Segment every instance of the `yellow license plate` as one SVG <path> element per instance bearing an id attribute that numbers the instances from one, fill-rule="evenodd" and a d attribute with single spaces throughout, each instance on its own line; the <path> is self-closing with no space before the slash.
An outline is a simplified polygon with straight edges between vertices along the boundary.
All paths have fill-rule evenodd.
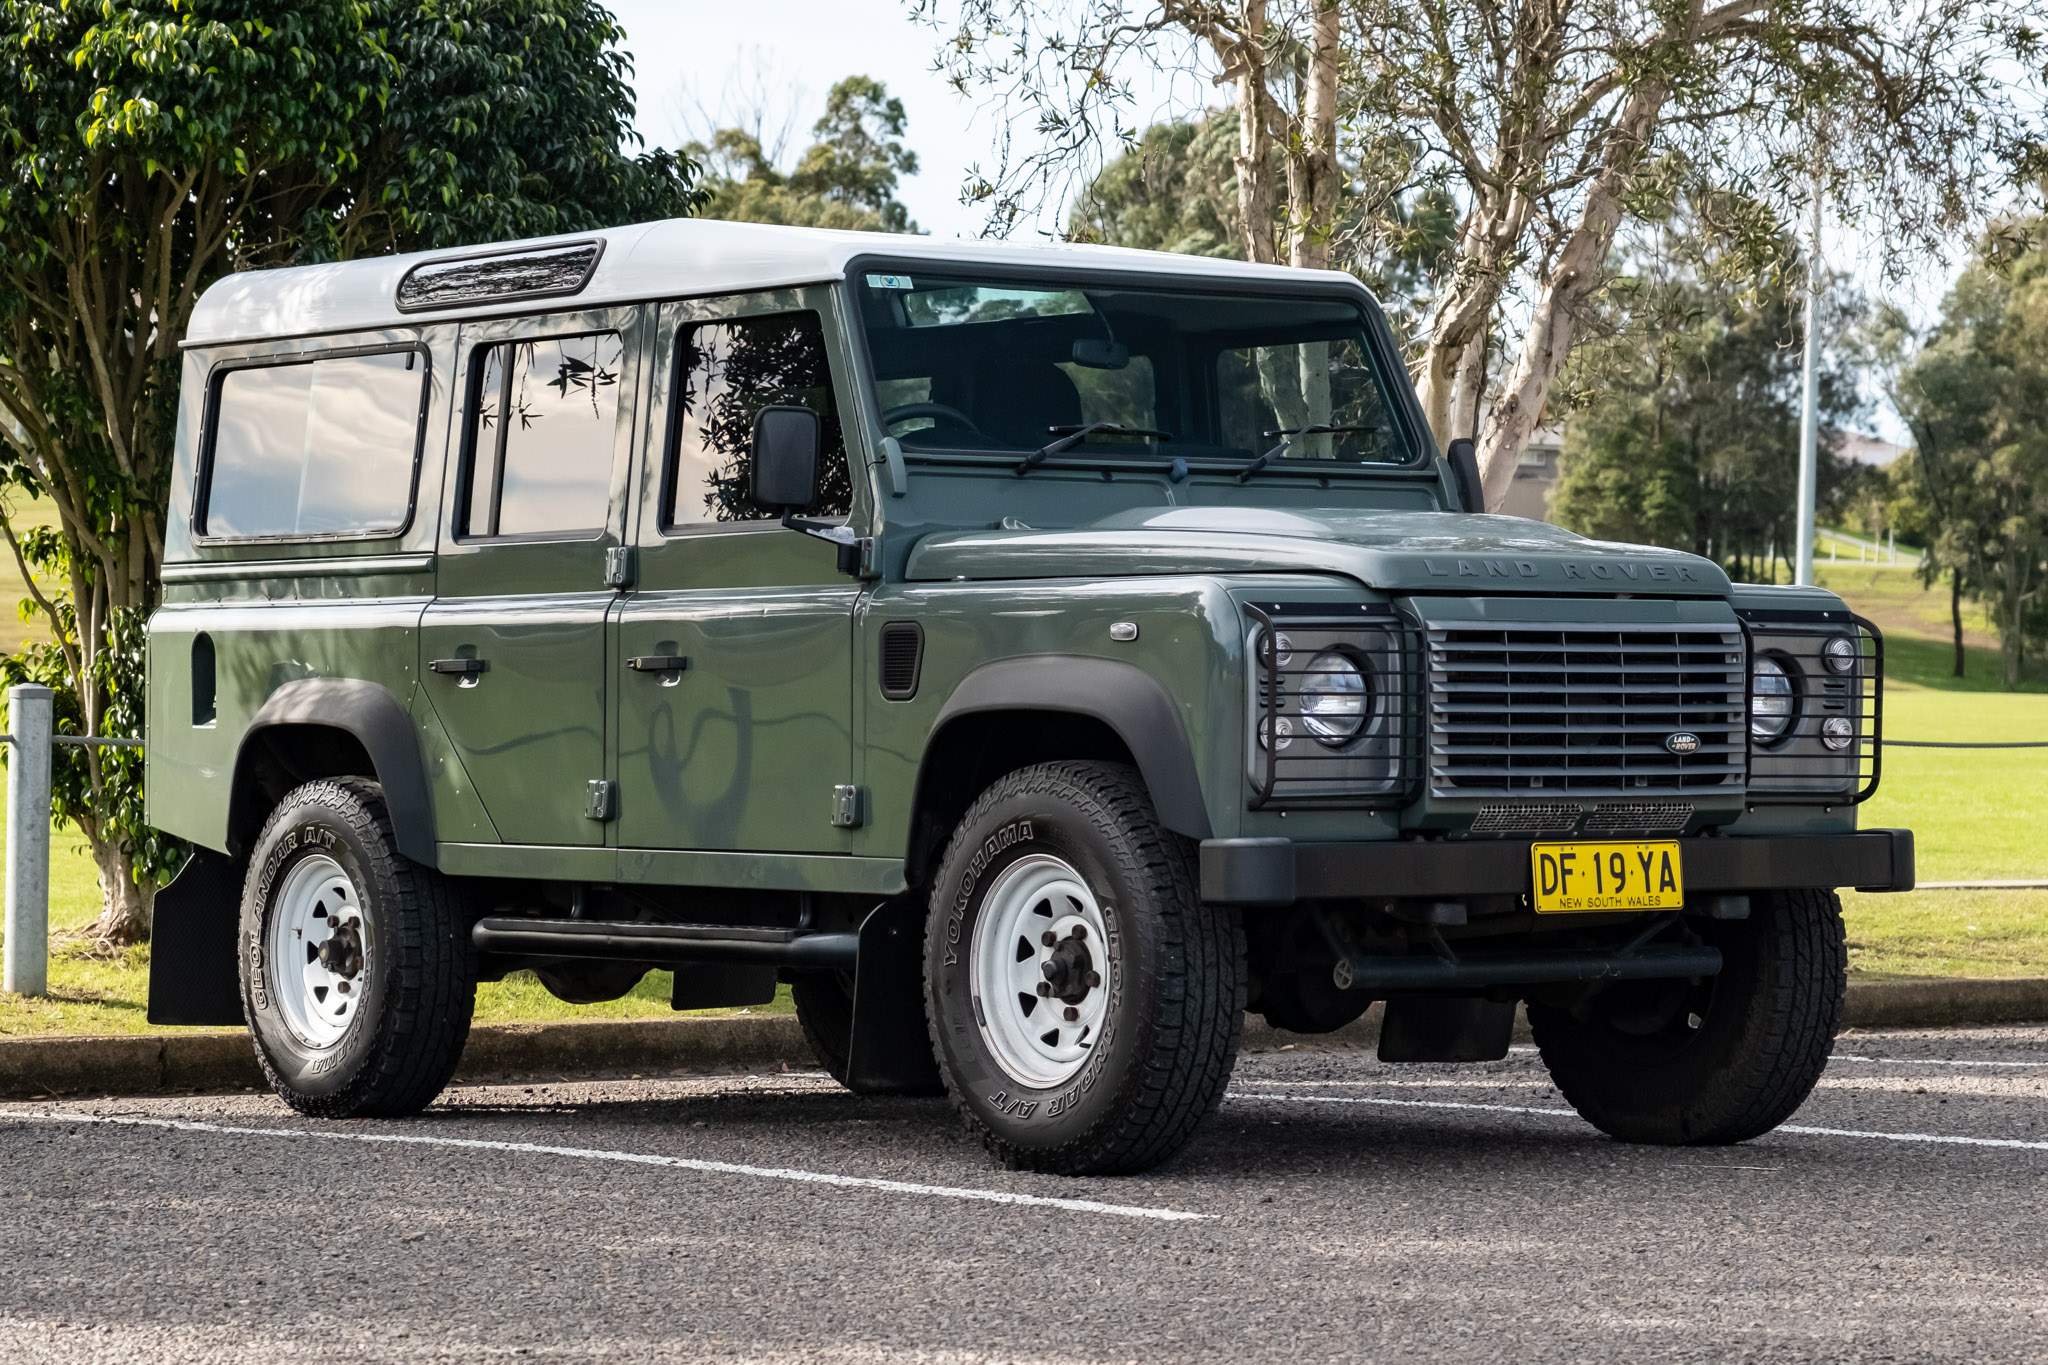
<path id="1" fill-rule="evenodd" d="M 1535 911 L 1541 914 L 1680 909 L 1684 904 L 1680 843 L 1676 841 L 1618 842 L 1533 843 L 1531 853 Z"/>

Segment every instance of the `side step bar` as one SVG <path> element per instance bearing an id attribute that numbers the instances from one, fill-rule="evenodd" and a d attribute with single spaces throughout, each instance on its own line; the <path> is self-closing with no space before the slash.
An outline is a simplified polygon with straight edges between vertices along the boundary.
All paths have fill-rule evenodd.
<path id="1" fill-rule="evenodd" d="M 851 932 L 812 932 L 727 926 L 490 917 L 478 921 L 471 932 L 474 946 L 481 952 L 552 958 L 580 958 L 665 963 L 724 962 L 815 969 L 853 970 L 857 962 L 859 934 Z"/>
<path id="2" fill-rule="evenodd" d="M 1371 991 L 1417 991 L 1612 980 L 1646 980 L 1715 976 L 1723 969 L 1722 953 L 1714 947 L 1645 946 L 1616 952 L 1471 953 L 1452 960 L 1427 955 L 1341 957 L 1333 970 L 1333 982 L 1338 988 Z"/>

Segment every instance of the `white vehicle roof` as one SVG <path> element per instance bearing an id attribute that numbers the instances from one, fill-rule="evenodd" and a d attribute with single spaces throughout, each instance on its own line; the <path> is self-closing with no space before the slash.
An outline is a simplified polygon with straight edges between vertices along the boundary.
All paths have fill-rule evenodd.
<path id="1" fill-rule="evenodd" d="M 195 306 L 185 346 L 197 346 L 405 326 L 472 316 L 599 306 L 662 298 L 729 293 L 842 280 L 852 260 L 867 256 L 966 268 L 993 266 L 1149 273 L 1184 281 L 1304 283 L 1313 278 L 1358 289 L 1351 275 L 1116 247 L 1066 244 L 1021 245 L 690 219 L 679 219 L 510 243 L 233 274 L 211 286 Z M 575 294 L 539 299 L 485 300 L 469 305 L 403 313 L 396 304 L 397 288 L 408 270 L 421 263 L 598 240 L 605 245 L 589 282 Z"/>

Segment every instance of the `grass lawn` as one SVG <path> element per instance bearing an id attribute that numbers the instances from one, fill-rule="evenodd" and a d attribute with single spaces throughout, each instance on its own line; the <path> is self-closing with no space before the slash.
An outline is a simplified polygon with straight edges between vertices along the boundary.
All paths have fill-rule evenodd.
<path id="1" fill-rule="evenodd" d="M 2048 740 L 2048 670 L 2035 663 L 2021 693 L 1999 691 L 1999 653 L 1981 612 L 1965 607 L 1966 677 L 1953 679 L 1947 595 L 1923 589 L 1909 569 L 1842 562 L 1817 565 L 1817 579 L 1879 625 L 1886 635 L 1885 733 L 1896 740 Z M 1863 825 L 1913 828 L 1922 881 L 2048 878 L 2048 750 L 1932 750 L 1892 748 L 1885 752 L 1882 788 L 1860 815 Z M 1868 977 L 2048 975 L 2048 891 L 1938 891 L 1891 895 L 1846 894 L 1852 972 Z M 37 1002 L 0 994 L 0 1035 L 143 1032 L 148 950 L 140 947 L 113 961 L 61 947 L 51 962 L 51 997 Z M 652 971 L 629 996 L 603 1005 L 569 1006 L 555 1000 L 528 972 L 480 987 L 476 1020 L 491 1023 L 567 1018 L 669 1016 L 670 974 Z M 95 871 L 79 837 L 60 828 L 52 832 L 52 929 L 76 929 L 90 923 L 99 909 Z M 20 595 L 8 557 L 0 555 L 0 602 Z M 791 1010 L 786 988 L 760 1013 Z"/>
<path id="2" fill-rule="evenodd" d="M 15 609 L 17 603 L 28 596 L 28 590 L 11 551 L 0 539 L 0 654 L 12 653 L 27 641 L 49 639 L 49 632 L 40 614 L 28 622 L 21 621 Z M 5 502 L 11 524 L 18 534 L 32 527 L 56 524 L 56 511 L 48 500 L 31 500 L 17 491 L 10 491 Z"/>

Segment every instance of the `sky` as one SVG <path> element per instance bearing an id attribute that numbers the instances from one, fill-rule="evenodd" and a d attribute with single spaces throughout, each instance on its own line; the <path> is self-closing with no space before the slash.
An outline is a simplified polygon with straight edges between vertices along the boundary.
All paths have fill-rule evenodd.
<path id="1" fill-rule="evenodd" d="M 979 235 L 981 211 L 959 204 L 959 191 L 973 165 L 988 162 L 1000 115 L 956 94 L 931 67 L 940 40 L 933 29 L 913 22 L 903 0 L 606 0 L 625 28 L 636 71 L 640 131 L 652 145 L 673 146 L 704 130 L 697 109 L 728 113 L 748 102 L 744 91 L 765 90 L 781 113 L 793 109 L 791 153 L 801 150 L 832 84 L 854 73 L 879 79 L 904 103 L 908 119 L 907 142 L 920 156 L 921 171 L 902 185 L 898 195 L 920 227 L 940 237 Z M 1200 109 L 1202 81 L 1176 88 L 1143 89 L 1137 93 L 1145 123 L 1163 114 Z"/>

